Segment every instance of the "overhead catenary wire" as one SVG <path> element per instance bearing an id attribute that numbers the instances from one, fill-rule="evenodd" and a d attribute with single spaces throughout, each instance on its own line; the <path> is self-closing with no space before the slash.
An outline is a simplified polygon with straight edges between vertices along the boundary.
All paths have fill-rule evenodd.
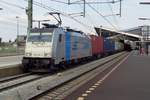
<path id="1" fill-rule="evenodd" d="M 4 26 L 10 26 L 8 27 L 13 26 L 14 26 L 15 23 L 16 25 L 16 16 L 14 15 L 15 16 L 10 16 L 2 14 L 0 20 L 0 24 Z M 19 14 L 21 13 L 17 13 L 19 12 L 9 7 L 9 5 L 5 4 L 4 4 L 0 2 L 0 6 L 2 6 L 2 8 L 6 9 L 4 10 L 8 9 L 8 11 L 13 12 L 14 14 L 14 12 Z M 26 22 L 26 20 L 22 20 L 22 18 L 20 18 L 19 22 L 20 20 L 20 24 L 18 25 L 23 26 L 26 28 L 27 25 L 23 22 Z"/>
<path id="2" fill-rule="evenodd" d="M 0 2 L 8 5 L 11 6 L 22 9 L 26 9 L 26 8 L 19 5 L 18 5 L 11 3 L 5 2 L 7 1 L 0 0 Z"/>
<path id="3" fill-rule="evenodd" d="M 110 1 L 92 1 L 86 2 L 86 4 L 90 3 L 91 4 L 101 4 L 114 3 L 120 2 L 120 0 L 114 0 Z M 59 0 L 49 0 L 51 1 L 64 4 L 85 4 L 82 2 L 80 2 L 84 0 L 80 0 L 71 2 L 66 3 L 68 2 L 64 2 Z"/>
<path id="4" fill-rule="evenodd" d="M 89 19 L 91 23 L 92 25 L 93 23 L 93 28 L 95 26 L 94 23 L 95 23 L 88 12 L 85 11 L 86 15 L 89 16 L 90 19 Z M 82 5 L 80 4 L 79 4 L 80 6 Z M 79 0 L 81 1 L 83 0 Z M 86 17 L 85 16 L 85 18 L 86 18 Z"/>
<path id="5" fill-rule="evenodd" d="M 57 11 L 59 12 L 64 16 L 68 17 L 72 19 L 83 26 L 87 28 L 90 28 L 92 26 L 89 26 L 80 21 L 73 17 L 68 14 L 66 14 L 66 13 L 52 8 L 43 4 L 36 1 L 34 1 L 34 5 L 41 7 L 48 10 Z M 106 20 L 114 29 L 118 29 L 106 18 L 105 17 L 104 15 L 103 15 L 92 6 L 90 6 L 92 5 L 86 2 L 87 5 L 93 10 Z M 8 5 L 22 9 L 26 9 L 26 8 L 15 4 L 9 3 L 5 1 L 1 0 L 0 2 L 4 3 Z M 57 0 L 51 0 L 54 1 L 59 1 Z M 26 1 L 28 0 L 23 0 Z"/>
<path id="6" fill-rule="evenodd" d="M 94 22 L 91 17 L 89 13 L 87 11 L 86 14 L 87 15 L 89 16 L 89 20 L 91 24 L 93 29 L 94 29 L 94 25 L 95 27 Z M 79 3 L 80 7 L 82 7 L 81 4 L 80 5 Z M 85 16 L 84 18 L 86 18 Z"/>
<path id="7" fill-rule="evenodd" d="M 7 25 L 10 25 L 8 23 L 13 23 L 16 24 L 16 16 L 14 15 L 13 16 L 9 16 L 4 14 L 1 15 L 0 22 L 2 22 L 5 23 Z M 21 14 L 19 12 L 9 7 L 9 5 L 6 4 L 6 5 L 5 4 L 2 4 L 0 3 L 0 6 L 2 6 L 2 8 L 5 8 L 5 10 L 8 9 L 8 11 L 15 13 L 14 12 L 18 14 Z M 22 25 L 22 26 L 26 26 L 26 24 L 24 24 L 24 22 L 27 22 L 27 20 L 22 18 L 21 17 L 19 18 L 20 20 L 19 21 L 23 23 L 20 23 L 20 25 Z M 7 23 L 7 24 L 6 23 Z"/>
<path id="8" fill-rule="evenodd" d="M 93 6 L 91 6 L 91 4 L 88 2 L 86 0 L 85 2 L 89 7 L 103 18 L 104 20 L 106 20 L 107 23 L 109 23 L 115 30 L 118 30 L 115 25 L 115 26 L 108 19 L 96 9 Z M 116 2 L 119 2 L 119 0 L 118 1 L 107 1 L 108 4 L 110 2 L 110 3 L 116 3 Z M 51 0 L 51 1 L 59 2 L 60 3 L 58 0 Z M 64 2 L 62 3 L 69 4 Z M 84 1 L 84 0 L 80 0 L 80 1 Z M 73 3 L 70 3 L 70 4 L 73 4 Z M 77 3 L 80 4 L 80 3 Z M 78 2 L 79 2 L 79 1 Z"/>
<path id="9" fill-rule="evenodd" d="M 48 6 L 43 4 L 44 3 L 42 3 L 35 1 L 34 0 L 33 5 L 34 5 L 45 9 L 49 11 L 50 10 L 56 12 L 58 12 L 62 15 L 66 17 L 68 17 L 80 24 L 86 28 L 88 28 L 88 29 L 92 27 L 85 24 L 73 17 L 66 13 L 61 11 Z M 27 0 L 23 0 L 26 1 L 27 3 Z"/>
<path id="10" fill-rule="evenodd" d="M 117 27 L 118 27 L 119 29 L 118 24 L 116 16 L 118 15 L 114 15 L 113 9 L 111 5 L 109 3 L 108 5 L 109 7 L 111 12 L 113 13 L 111 14 L 115 16 L 113 16 L 114 22 L 115 22 Z M 110 0 L 106 0 L 108 1 Z"/>
<path id="11" fill-rule="evenodd" d="M 106 22 L 110 24 L 115 30 L 118 30 L 107 18 L 96 9 L 88 3 L 87 4 L 88 6 L 99 15 L 105 20 L 106 20 Z"/>
<path id="12" fill-rule="evenodd" d="M 92 6 L 91 5 L 89 2 L 85 1 L 86 4 L 94 11 L 99 15 L 108 23 L 116 30 L 118 30 L 116 26 L 111 23 L 107 18 L 96 9 Z M 120 1 L 118 0 L 116 1 L 107 1 L 107 3 L 115 3 Z M 53 1 L 61 3 L 60 1 L 56 0 L 50 0 Z M 68 4 L 68 3 L 63 2 L 63 3 Z M 80 0 L 80 1 L 84 1 L 85 0 Z M 78 3 L 76 4 L 80 4 L 82 3 Z M 72 4 L 74 3 L 69 3 Z M 105 3 L 106 3 L 106 2 L 105 1 Z M 92 4 L 93 4 L 93 3 L 92 2 Z M 79 2 L 79 1 L 78 1 L 78 2 Z"/>
<path id="13" fill-rule="evenodd" d="M 22 15 L 22 9 L 25 13 L 26 8 L 23 6 L 12 2 L 8 2 L 5 0 L 0 0 L 0 5 L 1 5 L 3 10 L 0 12 L 5 14 L 1 14 L 0 21 L 0 25 L 1 29 L 5 29 L 6 30 L 1 30 L 1 34 L 3 36 L 2 34 L 6 34 L 4 35 L 8 34 L 8 36 L 10 36 L 11 39 L 13 34 L 14 35 L 16 31 L 16 23 L 15 14 L 20 15 Z M 19 30 L 21 34 L 26 33 L 27 26 L 24 22 L 22 23 L 20 22 L 19 24 L 20 30 Z M 7 37 L 1 37 L 4 38 L 9 39 L 7 38 L 10 38 L 6 36 Z M 24 20 L 18 20 L 21 21 L 26 21 Z M 10 18 L 14 18 L 15 19 L 10 19 Z M 15 10 L 18 9 L 20 10 Z M 22 19 L 21 17 L 20 19 Z M 6 14 L 8 15 L 5 15 Z"/>
<path id="14" fill-rule="evenodd" d="M 18 17 L 21 13 L 22 15 L 22 11 L 17 11 L 19 10 L 14 9 L 11 7 L 9 7 L 11 6 L 0 2 L 0 5 L 3 9 L 2 13 L 5 13 L 3 15 L 9 12 L 12 13 L 13 12 L 14 17 L 15 15 L 14 14 L 18 15 Z M 25 11 L 25 10 L 24 9 L 24 11 Z M 9 17 L 9 16 L 8 15 L 8 17 Z"/>
<path id="15" fill-rule="evenodd" d="M 68 3 L 62 1 L 56 0 L 49 0 L 51 1 L 58 2 L 56 3 L 68 4 Z"/>

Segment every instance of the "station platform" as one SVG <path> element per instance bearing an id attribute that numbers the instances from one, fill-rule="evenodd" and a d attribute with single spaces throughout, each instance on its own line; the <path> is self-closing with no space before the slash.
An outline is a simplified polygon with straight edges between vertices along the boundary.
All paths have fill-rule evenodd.
<path id="1" fill-rule="evenodd" d="M 84 84 L 80 87 L 78 88 L 63 100 L 149 100 L 150 98 L 150 78 L 149 80 L 150 72 L 150 56 L 143 55 L 139 55 L 133 51 L 133 52 L 130 53 L 129 56 L 125 58 L 120 62 L 109 70 L 103 73 L 101 73 L 91 80 Z"/>
<path id="2" fill-rule="evenodd" d="M 19 55 L 15 56 L 10 56 L 0 57 L 0 78 L 7 77 L 7 76 L 16 75 L 22 73 L 21 62 L 23 55 Z"/>
<path id="3" fill-rule="evenodd" d="M 0 68 L 3 67 L 17 64 L 21 64 L 21 62 L 23 55 L 19 55 L 17 56 L 10 56 L 0 57 Z"/>

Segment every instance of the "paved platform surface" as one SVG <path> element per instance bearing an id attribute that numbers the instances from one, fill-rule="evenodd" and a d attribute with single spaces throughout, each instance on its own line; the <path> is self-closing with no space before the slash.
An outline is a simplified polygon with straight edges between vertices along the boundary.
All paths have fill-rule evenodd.
<path id="1" fill-rule="evenodd" d="M 149 79 L 150 73 L 150 56 L 146 56 L 138 55 L 137 54 L 132 52 L 128 58 L 120 63 L 120 65 L 114 67 L 108 71 L 107 71 L 104 73 L 100 74 L 93 79 L 88 82 L 80 87 L 64 99 L 65 100 L 150 100 L 150 77 Z"/>
<path id="2" fill-rule="evenodd" d="M 23 56 L 21 55 L 17 56 L 12 56 L 0 57 L 0 68 L 3 67 L 11 65 L 20 64 Z"/>

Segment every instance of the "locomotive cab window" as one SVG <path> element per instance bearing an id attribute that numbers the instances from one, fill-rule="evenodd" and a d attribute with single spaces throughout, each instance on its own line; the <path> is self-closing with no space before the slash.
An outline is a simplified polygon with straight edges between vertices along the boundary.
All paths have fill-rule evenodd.
<path id="1" fill-rule="evenodd" d="M 48 33 L 44 32 L 46 33 L 30 33 L 29 37 L 28 35 L 28 40 L 26 41 L 31 42 L 51 42 L 52 38 L 52 33 Z"/>

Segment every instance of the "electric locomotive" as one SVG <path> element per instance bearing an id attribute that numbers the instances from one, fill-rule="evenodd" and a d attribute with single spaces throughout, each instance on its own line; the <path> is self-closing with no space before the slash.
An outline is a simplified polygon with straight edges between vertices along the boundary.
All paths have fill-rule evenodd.
<path id="1" fill-rule="evenodd" d="M 25 71 L 33 71 L 40 72 L 51 71 L 56 68 L 58 68 L 63 64 L 68 64 L 72 62 L 73 61 L 78 61 L 84 58 L 85 59 L 91 56 L 91 45 L 90 38 L 82 32 L 73 30 L 71 29 L 65 29 L 61 27 L 59 27 L 55 25 L 45 25 L 49 27 L 41 28 L 37 28 L 31 29 L 29 34 L 27 37 L 26 45 L 25 50 L 25 55 L 23 58 L 22 63 L 24 67 Z"/>

